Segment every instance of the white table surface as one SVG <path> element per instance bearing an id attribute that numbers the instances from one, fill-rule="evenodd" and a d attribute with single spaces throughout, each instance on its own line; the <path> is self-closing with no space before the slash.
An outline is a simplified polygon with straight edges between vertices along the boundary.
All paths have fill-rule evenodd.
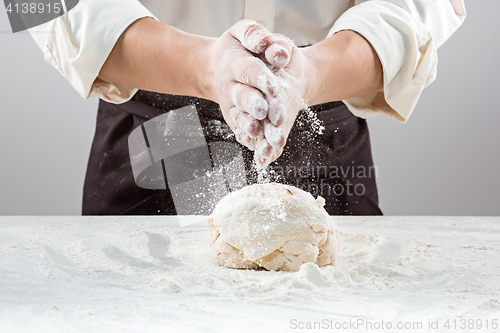
<path id="1" fill-rule="evenodd" d="M 281 272 L 234 270 L 214 265 L 209 258 L 208 229 L 204 217 L 184 217 L 204 222 L 181 228 L 175 217 L 0 217 L 0 332 L 70 332 L 74 331 L 119 332 L 278 332 L 314 331 L 307 327 L 316 327 L 320 331 L 364 332 L 500 332 L 500 305 L 500 217 L 335 217 L 341 233 L 341 255 L 338 265 L 320 268 L 312 264 L 303 265 L 299 272 Z M 396 325 L 414 325 L 412 330 L 398 329 Z"/>

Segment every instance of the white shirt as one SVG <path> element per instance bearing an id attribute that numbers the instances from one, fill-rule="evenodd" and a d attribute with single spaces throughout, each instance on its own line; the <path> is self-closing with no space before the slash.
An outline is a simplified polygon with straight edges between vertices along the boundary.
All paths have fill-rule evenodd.
<path id="1" fill-rule="evenodd" d="M 404 122 L 409 118 L 423 89 L 435 80 L 438 60 L 437 50 L 464 21 L 466 14 L 463 0 L 147 0 L 80 0 L 77 6 L 68 13 L 41 26 L 30 29 L 33 37 L 44 53 L 46 61 L 59 71 L 84 98 L 96 96 L 113 103 L 122 103 L 133 97 L 137 89 L 99 77 L 100 70 L 123 31 L 137 19 L 149 16 L 188 32 L 213 37 L 217 37 L 238 21 L 245 18 L 254 19 L 272 32 L 284 34 L 298 45 L 314 44 L 341 30 L 353 30 L 365 37 L 377 52 L 383 67 L 384 84 L 382 89 L 373 93 L 344 100 L 352 113 L 363 118 L 372 117 L 382 113 L 393 119 Z"/>

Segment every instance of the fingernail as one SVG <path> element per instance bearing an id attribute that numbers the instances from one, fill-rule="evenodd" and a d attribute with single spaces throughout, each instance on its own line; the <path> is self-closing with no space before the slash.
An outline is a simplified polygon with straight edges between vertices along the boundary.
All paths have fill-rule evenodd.
<path id="1" fill-rule="evenodd" d="M 271 78 L 270 78 L 268 82 L 268 88 L 271 95 L 271 96 L 276 97 L 278 93 L 279 89 L 279 85 L 277 81 L 275 79 Z"/>
<path id="2" fill-rule="evenodd" d="M 257 167 L 262 168 L 264 168 L 266 164 L 265 161 L 265 159 L 260 156 L 256 155 L 254 157 Z"/>
<path id="3" fill-rule="evenodd" d="M 276 118 L 275 123 L 276 125 L 280 125 L 283 123 L 285 116 L 286 111 L 285 106 L 284 104 L 280 103 L 277 108 Z"/>
<path id="4" fill-rule="evenodd" d="M 273 59 L 275 63 L 276 66 L 280 67 L 284 67 L 288 63 L 289 59 L 289 55 L 287 50 L 281 46 L 279 45 L 276 46 L 275 55 Z"/>
<path id="5" fill-rule="evenodd" d="M 270 145 L 275 148 L 281 148 L 281 145 L 285 137 L 283 130 L 274 126 L 269 126 L 266 134 L 266 138 Z"/>
<path id="6" fill-rule="evenodd" d="M 264 31 L 256 29 L 249 34 L 247 36 L 247 42 L 250 50 L 254 52 L 255 53 L 260 53 L 264 50 L 267 45 L 266 37 L 268 33 Z"/>
<path id="7" fill-rule="evenodd" d="M 268 144 L 266 139 L 259 139 L 257 142 L 257 151 L 258 155 L 263 155 L 264 151 Z"/>
<path id="8" fill-rule="evenodd" d="M 256 139 L 252 139 L 249 143 L 248 147 L 251 151 L 255 151 L 257 147 L 256 144 Z"/>
<path id="9" fill-rule="evenodd" d="M 260 120 L 264 119 L 267 117 L 268 113 L 268 104 L 264 99 L 260 98 L 256 101 L 254 108 L 255 106 L 255 114 L 257 119 Z"/>
<path id="10" fill-rule="evenodd" d="M 284 138 L 284 134 L 281 132 L 282 133 L 277 133 L 270 139 L 270 143 L 273 147 L 277 148 L 281 148 L 281 144 Z"/>
<path id="11" fill-rule="evenodd" d="M 256 136 L 253 134 L 255 131 L 255 123 L 253 122 L 248 122 L 245 127 L 245 131 L 249 136 L 254 137 Z"/>
<path id="12" fill-rule="evenodd" d="M 268 112 L 269 116 L 269 119 L 273 125 L 277 126 L 281 125 L 284 121 L 286 112 L 285 105 L 282 103 L 277 103 L 279 104 L 274 104 L 274 109 L 273 109 Z"/>
<path id="13" fill-rule="evenodd" d="M 283 67 L 287 65 L 288 61 L 288 57 L 280 56 L 278 55 L 274 57 L 274 61 L 276 66 L 279 67 Z"/>

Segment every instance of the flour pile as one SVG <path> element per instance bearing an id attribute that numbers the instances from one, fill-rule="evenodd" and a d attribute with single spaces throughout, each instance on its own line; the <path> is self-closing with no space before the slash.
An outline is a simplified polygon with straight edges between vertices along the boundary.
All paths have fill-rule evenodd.
<path id="1" fill-rule="evenodd" d="M 59 217 L 0 217 L 0 320 L 2 333 L 35 332 L 159 332 L 241 333 L 270 332 L 309 332 L 314 330 L 290 329 L 290 321 L 295 319 L 301 322 L 378 322 L 392 322 L 393 330 L 376 330 L 382 332 L 493 332 L 492 320 L 500 317 L 500 217 L 437 217 L 341 216 L 335 217 L 342 239 L 338 262 L 333 266 L 320 267 L 312 263 L 302 265 L 298 272 L 245 270 L 229 269 L 214 264 L 210 259 L 206 216 L 200 224 L 180 228 L 177 216 L 97 216 Z M 448 318 L 450 323 L 472 318 L 476 325 L 482 321 L 483 329 L 448 329 L 443 326 Z M 398 322 L 423 322 L 424 330 L 395 329 Z M 440 329 L 425 329 L 430 321 L 440 321 Z M 355 332 L 371 332 L 375 331 L 359 327 Z M 192 216 L 185 219 L 200 220 L 200 216 Z M 333 332 L 333 328 L 320 331 Z"/>
<path id="2" fill-rule="evenodd" d="M 327 213 L 323 207 L 325 203 L 323 198 L 314 199 L 312 195 L 292 186 L 270 183 L 272 184 L 255 184 L 229 194 L 218 203 L 208 221 L 211 233 L 210 238 L 211 256 L 218 265 L 234 268 L 256 269 L 263 268 L 271 270 L 298 271 L 303 263 L 316 263 L 319 267 L 334 264 L 338 257 L 339 249 L 339 232 L 332 218 Z"/>

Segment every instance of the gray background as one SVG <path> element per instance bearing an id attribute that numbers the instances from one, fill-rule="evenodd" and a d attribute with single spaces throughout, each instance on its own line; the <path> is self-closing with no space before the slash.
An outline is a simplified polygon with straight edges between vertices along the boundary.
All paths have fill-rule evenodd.
<path id="1" fill-rule="evenodd" d="M 369 120 L 375 164 L 379 171 L 378 181 L 381 207 L 386 215 L 500 215 L 500 154 L 498 149 L 500 116 L 497 100 L 500 94 L 497 80 L 500 73 L 498 41 L 500 1 L 467 1 L 468 17 L 463 25 L 439 51 L 438 80 L 426 89 L 408 124 L 402 124 L 380 117 Z M 85 100 L 78 95 L 59 73 L 43 60 L 42 53 L 28 33 L 11 34 L 6 13 L 3 7 L 0 11 L 0 111 L 0 215 L 79 215 L 85 169 L 95 127 L 97 99 Z"/>

